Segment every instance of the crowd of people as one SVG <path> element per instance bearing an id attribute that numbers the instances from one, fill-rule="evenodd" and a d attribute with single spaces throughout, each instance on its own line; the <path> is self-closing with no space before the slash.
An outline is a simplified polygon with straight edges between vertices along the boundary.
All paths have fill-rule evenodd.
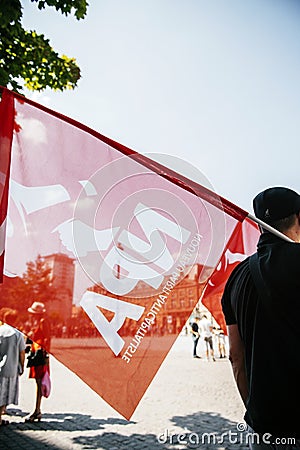
<path id="1" fill-rule="evenodd" d="M 193 358 L 200 359 L 201 357 L 198 350 L 199 346 L 200 339 L 204 338 L 203 339 L 205 346 L 205 356 L 208 361 L 211 360 L 214 362 L 216 361 L 215 356 L 215 347 L 217 346 L 219 354 L 219 358 L 226 358 L 226 351 L 225 338 L 224 331 L 219 327 L 214 326 L 212 322 L 208 319 L 206 314 L 202 314 L 201 317 L 197 316 L 195 318 L 190 324 L 190 332 L 192 337 L 193 343 Z"/>
<path id="2" fill-rule="evenodd" d="M 64 339 L 91 338 L 95 338 L 99 336 L 99 332 L 89 318 L 85 315 L 83 316 L 73 317 L 66 322 L 52 323 L 51 332 L 53 338 Z M 167 317 L 164 317 L 161 323 L 155 323 L 149 326 L 147 334 L 152 337 L 154 336 L 161 337 L 171 334 L 179 334 L 183 328 L 183 324 L 182 320 L 174 321 L 168 324 Z M 136 323 L 129 318 L 127 318 L 122 327 L 118 332 L 120 336 L 134 336 L 136 332 Z M 28 329 L 31 324 L 25 324 L 24 330 Z"/>
<path id="3" fill-rule="evenodd" d="M 40 421 L 42 417 L 41 407 L 42 397 L 42 384 L 45 374 L 50 374 L 49 355 L 51 344 L 51 338 L 56 337 L 77 337 L 81 335 L 91 336 L 89 330 L 80 329 L 80 334 L 75 327 L 71 328 L 63 325 L 50 331 L 50 324 L 47 318 L 45 305 L 40 302 L 34 302 L 28 309 L 28 319 L 26 323 L 26 333 L 24 328 L 20 327 L 23 332 L 21 332 L 9 324 L 15 324 L 17 312 L 13 310 L 6 311 L 1 318 L 0 324 L 0 426 L 8 425 L 8 421 L 2 418 L 7 406 L 11 404 L 17 405 L 19 394 L 19 378 L 24 372 L 24 367 L 29 368 L 29 378 L 34 379 L 36 384 L 36 394 L 33 412 L 25 418 L 25 422 L 29 422 Z M 209 321 L 204 314 L 199 322 L 198 317 L 191 326 L 192 334 L 194 342 L 194 351 L 193 356 L 198 358 L 197 351 L 197 346 L 201 334 L 206 344 L 206 357 L 215 360 L 214 351 L 213 336 L 217 337 L 219 349 L 220 357 L 226 356 L 222 330 L 213 330 Z"/>

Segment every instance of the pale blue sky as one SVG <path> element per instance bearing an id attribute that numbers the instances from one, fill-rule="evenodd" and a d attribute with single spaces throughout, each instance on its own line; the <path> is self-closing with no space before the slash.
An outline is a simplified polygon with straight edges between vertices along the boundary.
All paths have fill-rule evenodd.
<path id="1" fill-rule="evenodd" d="M 252 213 L 252 196 L 266 187 L 273 185 L 285 185 L 300 191 L 299 181 L 300 157 L 300 3 L 296 0 L 91 0 L 87 18 L 79 22 L 71 16 L 67 18 L 51 9 L 41 12 L 28 0 L 24 0 L 24 26 L 45 34 L 58 52 L 76 57 L 82 71 L 82 77 L 76 90 L 63 93 L 54 93 L 48 90 L 33 98 L 57 110 L 142 153 L 166 153 L 188 161 L 208 178 L 218 193 Z"/>

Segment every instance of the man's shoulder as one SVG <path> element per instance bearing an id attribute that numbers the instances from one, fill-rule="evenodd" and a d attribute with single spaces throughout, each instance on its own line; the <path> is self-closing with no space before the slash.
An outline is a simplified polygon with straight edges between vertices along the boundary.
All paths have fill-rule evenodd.
<path id="1" fill-rule="evenodd" d="M 251 275 L 250 271 L 249 260 L 251 256 L 247 256 L 244 260 L 237 264 L 235 268 L 232 271 L 228 278 L 224 288 L 223 297 L 226 297 L 226 295 L 231 295 L 232 291 L 236 293 L 243 289 L 245 285 L 247 285 L 251 279 Z"/>
<path id="2" fill-rule="evenodd" d="M 237 300 L 242 301 L 245 297 L 245 286 L 249 286 L 249 280 L 251 277 L 250 273 L 249 260 L 250 257 L 247 257 L 236 266 L 231 273 L 226 283 L 222 297 L 221 302 L 223 311 L 227 325 L 237 324 L 237 317 L 236 306 Z"/>
<path id="3" fill-rule="evenodd" d="M 232 271 L 228 279 L 227 283 L 240 277 L 241 277 L 243 273 L 244 275 L 250 273 L 249 262 L 250 256 L 247 256 L 243 261 L 239 262 L 236 266 Z"/>
<path id="4" fill-rule="evenodd" d="M 284 246 L 283 244 L 280 249 L 283 256 L 284 257 L 292 262 L 297 261 L 297 263 L 298 263 L 300 255 L 300 244 L 295 242 L 291 243 L 292 242 L 286 242 Z"/>

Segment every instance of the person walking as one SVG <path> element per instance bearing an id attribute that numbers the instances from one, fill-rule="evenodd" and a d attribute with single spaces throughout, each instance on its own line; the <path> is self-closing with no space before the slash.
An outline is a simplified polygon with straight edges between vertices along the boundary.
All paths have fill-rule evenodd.
<path id="1" fill-rule="evenodd" d="M 29 378 L 34 378 L 36 381 L 36 403 L 34 412 L 25 418 L 25 422 L 29 422 L 40 421 L 42 417 L 41 409 L 42 389 L 42 379 L 46 372 L 50 373 L 49 366 L 49 357 L 47 352 L 50 350 L 50 342 L 51 338 L 50 331 L 50 326 L 47 318 L 45 317 L 46 309 L 44 304 L 40 302 L 34 302 L 28 310 L 33 319 L 32 331 L 28 335 L 31 341 L 31 347 L 30 351 L 33 358 L 38 352 L 41 357 L 39 361 L 34 362 L 34 365 L 28 364 L 29 369 Z"/>
<path id="2" fill-rule="evenodd" d="M 25 348 L 25 341 L 23 335 L 17 330 L 9 325 L 7 323 L 15 323 L 16 316 L 16 312 L 12 310 L 5 312 L 3 318 L 3 322 L 0 322 L 0 426 L 8 425 L 8 421 L 3 419 L 2 418 L 7 406 L 11 404 L 17 405 L 19 396 L 19 376 L 23 374 L 24 370 Z"/>
<path id="3" fill-rule="evenodd" d="M 203 336 L 206 346 L 206 357 L 209 362 L 211 356 L 213 361 L 215 361 L 213 343 L 213 327 L 211 323 L 207 318 L 208 317 L 204 314 L 203 313 L 200 323 L 200 329 L 201 333 Z"/>
<path id="4" fill-rule="evenodd" d="M 222 299 L 222 306 L 228 329 L 230 356 L 235 380 L 246 409 L 245 420 L 249 427 L 249 431 L 257 433 L 259 438 L 249 442 L 252 449 L 289 449 L 300 448 L 300 429 L 299 418 L 296 412 L 300 403 L 300 354 L 296 351 L 300 343 L 299 319 L 300 315 L 300 195 L 290 189 L 282 187 L 272 187 L 261 192 L 253 199 L 253 206 L 256 217 L 268 224 L 289 238 L 290 242 L 268 231 L 263 230 L 258 243 L 257 253 L 241 262 L 233 271 L 226 284 Z"/>
<path id="5" fill-rule="evenodd" d="M 219 357 L 222 359 L 222 358 L 226 358 L 226 353 L 225 340 L 225 336 L 223 330 L 220 328 L 216 330 L 218 342 Z"/>
<path id="6" fill-rule="evenodd" d="M 201 357 L 197 355 L 197 347 L 199 340 L 200 336 L 199 331 L 199 317 L 195 317 L 194 322 L 192 322 L 191 327 L 191 333 L 193 341 L 193 358 L 199 358 Z"/>

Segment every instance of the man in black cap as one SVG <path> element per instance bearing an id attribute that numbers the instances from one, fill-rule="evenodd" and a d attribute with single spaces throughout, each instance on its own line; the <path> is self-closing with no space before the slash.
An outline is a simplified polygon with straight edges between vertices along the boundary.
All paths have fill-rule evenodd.
<path id="1" fill-rule="evenodd" d="M 226 284 L 222 300 L 222 305 L 228 329 L 231 362 L 235 379 L 246 408 L 245 418 L 250 430 L 258 434 L 249 435 L 250 448 L 255 449 L 285 449 L 300 448 L 300 422 L 297 410 L 300 403 L 300 355 L 299 351 L 300 333 L 300 195 L 289 189 L 281 187 L 275 187 L 264 190 L 254 198 L 253 204 L 255 216 L 288 237 L 290 242 L 267 231 L 262 230 L 262 234 L 259 240 L 257 253 L 239 264 L 233 271 Z"/>

